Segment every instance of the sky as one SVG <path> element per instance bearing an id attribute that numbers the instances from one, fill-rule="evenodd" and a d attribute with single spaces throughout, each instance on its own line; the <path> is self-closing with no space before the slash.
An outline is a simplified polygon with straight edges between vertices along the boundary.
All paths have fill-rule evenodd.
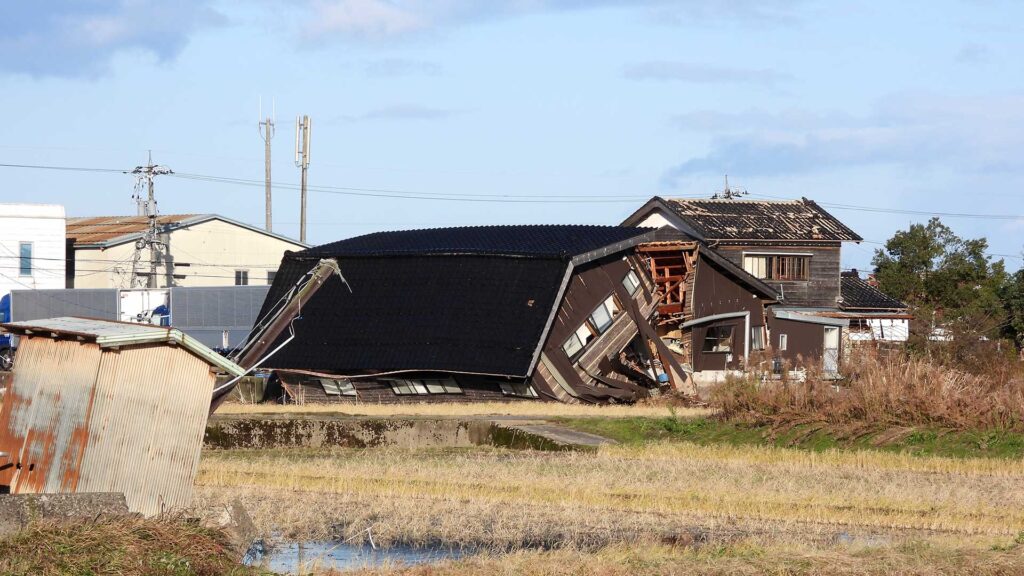
<path id="1" fill-rule="evenodd" d="M 1024 3 L 994 0 L 869 1 L 695 0 L 252 0 L 248 1 L 56 0 L 45 2 L 4 2 L 0 9 L 0 163 L 127 170 L 152 159 L 176 172 L 155 182 L 161 213 L 217 213 L 262 227 L 264 219 L 264 145 L 257 127 L 261 117 L 273 115 L 274 232 L 298 237 L 299 172 L 294 163 L 295 116 L 312 117 L 308 242 L 318 244 L 379 230 L 484 224 L 563 223 L 617 224 L 652 196 L 708 197 L 728 182 L 756 199 L 809 197 L 821 204 L 867 240 L 843 249 L 842 266 L 868 269 L 877 244 L 933 213 L 982 215 L 942 217 L 962 237 L 988 237 L 992 253 L 1014 271 L 1024 259 Z M 0 202 L 64 203 L 70 216 L 134 214 L 133 178 L 127 174 L 0 167 Z"/>

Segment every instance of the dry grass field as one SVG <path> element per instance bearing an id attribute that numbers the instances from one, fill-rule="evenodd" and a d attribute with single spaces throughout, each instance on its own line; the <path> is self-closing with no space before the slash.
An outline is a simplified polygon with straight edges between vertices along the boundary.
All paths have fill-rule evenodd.
<path id="1" fill-rule="evenodd" d="M 444 543 L 509 550 L 540 545 L 593 548 L 619 543 L 650 544 L 698 533 L 714 542 L 753 538 L 769 541 L 831 543 L 840 534 L 898 543 L 927 536 L 988 543 L 1012 539 L 1024 529 L 1024 463 L 1018 460 L 933 458 L 874 452 L 810 452 L 792 449 L 756 447 L 705 447 L 684 443 L 661 443 L 652 445 L 603 447 L 596 453 L 517 452 L 495 449 L 412 451 L 392 449 L 204 452 L 197 483 L 200 501 L 208 505 L 240 496 L 260 529 L 303 538 L 352 536 L 371 527 L 378 542 L 415 544 Z"/>

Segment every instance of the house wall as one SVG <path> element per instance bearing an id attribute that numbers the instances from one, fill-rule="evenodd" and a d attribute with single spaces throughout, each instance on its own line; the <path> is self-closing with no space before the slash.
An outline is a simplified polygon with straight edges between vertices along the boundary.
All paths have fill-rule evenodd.
<path id="1" fill-rule="evenodd" d="M 749 312 L 751 330 L 765 326 L 764 300 L 720 270 L 713 262 L 702 256 L 698 261 L 692 294 L 692 319 L 733 312 Z M 735 369 L 742 369 L 742 364 L 745 340 L 751 338 L 746 332 L 746 322 L 744 318 L 729 318 L 691 327 L 691 352 L 692 364 L 695 371 Z M 703 344 L 707 331 L 714 326 L 733 326 L 733 349 L 732 353 L 716 352 L 703 352 Z"/>
<path id="2" fill-rule="evenodd" d="M 63 206 L 36 204 L 0 204 L 0 298 L 13 290 L 63 288 L 65 283 L 65 242 L 66 222 Z M 32 274 L 21 275 L 19 246 L 23 242 L 30 242 L 32 246 Z"/>
<path id="3" fill-rule="evenodd" d="M 632 254 L 625 258 L 621 254 L 589 263 L 575 270 L 567 288 L 544 347 L 544 352 L 550 364 L 571 386 L 575 381 L 590 385 L 598 384 L 587 372 L 608 375 L 611 365 L 611 357 L 616 357 L 638 333 L 637 327 L 627 312 L 628 302 L 621 302 L 621 309 L 608 330 L 593 340 L 573 358 L 568 357 L 562 348 L 563 343 L 582 325 L 602 302 L 614 294 L 621 299 L 622 295 L 617 292 L 629 270 L 633 269 L 641 280 L 641 287 L 633 297 L 642 314 L 650 314 L 653 310 L 653 285 L 642 259 Z M 557 384 L 535 373 L 533 377 L 539 390 L 558 395 Z"/>
<path id="4" fill-rule="evenodd" d="M 541 399 L 506 395 L 501 391 L 500 384 L 502 380 L 491 377 L 457 374 L 452 376 L 464 392 L 460 394 L 399 395 L 394 392 L 389 382 L 382 380 L 362 379 L 352 380 L 357 396 L 327 396 L 318 381 L 311 377 L 280 372 L 278 374 L 295 394 L 291 401 L 313 404 L 336 403 L 361 403 L 384 404 L 415 403 L 456 403 L 522 401 L 537 401 Z M 279 392 L 268 389 L 268 396 L 265 400 L 275 400 Z M 415 380 L 415 374 L 406 376 Z"/>
<path id="5" fill-rule="evenodd" d="M 235 284 L 235 270 L 248 270 L 249 285 L 269 285 L 268 273 L 276 271 L 286 250 L 302 250 L 303 246 L 219 220 L 212 220 L 163 234 L 163 240 L 167 245 L 168 258 L 157 261 L 158 287 L 179 286 L 230 286 Z M 98 248 L 78 248 L 74 250 L 74 288 L 117 288 L 128 287 L 135 247 L 133 241 L 103 250 Z M 149 269 L 149 251 L 143 250 L 141 265 L 144 270 Z M 188 263 L 188 267 L 174 267 L 173 262 Z M 170 274 L 185 274 L 184 279 L 173 279 Z"/>
<path id="6" fill-rule="evenodd" d="M 776 318 L 770 315 L 768 319 L 768 324 L 770 332 L 770 343 L 775 356 L 788 361 L 791 367 L 813 365 L 820 366 L 824 342 L 824 325 Z M 787 334 L 787 349 L 783 351 L 779 349 L 779 345 L 781 334 Z"/>
<path id="7" fill-rule="evenodd" d="M 810 254 L 809 281 L 790 281 L 764 280 L 765 283 L 782 293 L 784 297 L 783 301 L 787 306 L 835 307 L 840 294 L 841 279 L 840 252 L 840 243 L 815 246 L 782 246 L 765 243 L 750 243 L 742 245 L 719 245 L 714 247 L 718 253 L 743 268 L 743 254 L 753 252 L 780 254 Z"/>
<path id="8" fill-rule="evenodd" d="M 908 340 L 909 334 L 909 320 L 905 319 L 879 318 L 865 318 L 868 325 L 869 331 L 849 330 L 849 341 L 854 342 L 874 341 L 893 342 L 904 342 Z"/>

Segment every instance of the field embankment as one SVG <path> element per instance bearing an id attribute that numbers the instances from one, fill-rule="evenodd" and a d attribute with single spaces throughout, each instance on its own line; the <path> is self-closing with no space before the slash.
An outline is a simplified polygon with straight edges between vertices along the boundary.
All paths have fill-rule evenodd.
<path id="1" fill-rule="evenodd" d="M 229 551 L 229 545 L 224 535 L 178 518 L 147 520 L 131 517 L 94 521 L 39 522 L 16 534 L 0 539 L 0 574 L 46 576 L 84 575 L 155 576 L 256 576 L 265 572 L 241 566 Z"/>

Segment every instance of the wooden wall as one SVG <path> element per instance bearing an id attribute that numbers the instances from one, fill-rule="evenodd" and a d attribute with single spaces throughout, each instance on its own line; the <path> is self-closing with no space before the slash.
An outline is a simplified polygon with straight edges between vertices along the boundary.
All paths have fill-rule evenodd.
<path id="1" fill-rule="evenodd" d="M 769 316 L 768 321 L 770 332 L 770 342 L 774 356 L 787 360 L 791 367 L 806 366 L 814 365 L 820 368 L 824 341 L 824 325 L 812 323 L 780 319 Z M 787 334 L 787 350 L 783 351 L 779 350 L 780 334 Z"/>
<path id="2" fill-rule="evenodd" d="M 759 245 L 751 243 L 742 245 L 720 245 L 715 247 L 716 251 L 743 268 L 743 252 L 768 252 L 781 254 L 792 253 L 802 253 L 811 254 L 809 281 L 788 281 L 764 280 L 767 284 L 784 294 L 783 305 L 795 306 L 826 307 L 837 307 L 837 299 L 840 295 L 840 243 L 814 246 L 782 246 L 766 244 Z"/>

